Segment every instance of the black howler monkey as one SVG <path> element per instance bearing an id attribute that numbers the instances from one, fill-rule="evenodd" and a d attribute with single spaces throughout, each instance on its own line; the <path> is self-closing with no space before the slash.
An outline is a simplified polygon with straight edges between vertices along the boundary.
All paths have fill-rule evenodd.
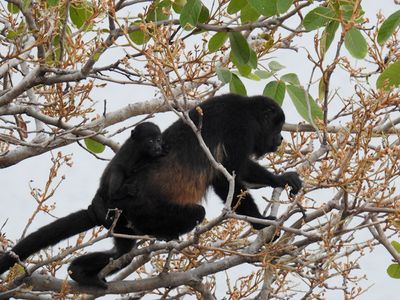
<path id="1" fill-rule="evenodd" d="M 99 187 L 93 200 L 87 210 L 81 210 L 59 219 L 41 228 L 20 241 L 11 251 L 18 255 L 21 261 L 25 259 L 31 254 L 71 236 L 99 225 L 109 228 L 112 223 L 112 219 L 106 217 L 108 213 L 108 209 L 117 207 L 118 200 L 124 181 L 130 176 L 138 172 L 145 166 L 158 157 L 165 155 L 166 151 L 162 144 L 162 139 L 161 132 L 158 126 L 150 122 L 143 122 L 138 125 L 131 131 L 131 135 L 124 143 L 105 169 L 101 177 Z M 9 254 L 4 254 L 0 259 L 0 275 L 17 261 Z"/>
<path id="2" fill-rule="evenodd" d="M 225 177 L 213 168 L 200 146 L 192 129 L 179 119 L 169 127 L 162 135 L 163 142 L 168 150 L 167 154 L 149 163 L 137 173 L 128 177 L 124 184 L 123 193 L 119 192 L 118 204 L 123 205 L 123 212 L 117 223 L 116 231 L 135 234 L 150 234 L 162 239 L 172 239 L 193 229 L 205 217 L 205 210 L 200 204 L 208 188 L 212 186 L 218 196 L 225 202 L 228 192 L 228 183 Z M 253 160 L 266 154 L 277 150 L 282 140 L 281 132 L 285 119 L 284 113 L 277 103 L 271 99 L 263 96 L 246 97 L 230 94 L 211 98 L 199 105 L 203 113 L 201 133 L 204 140 L 216 159 L 224 165 L 229 172 L 235 171 L 235 191 L 232 206 L 236 208 L 237 213 L 263 219 L 250 193 L 245 193 L 239 204 L 237 196 L 248 187 L 280 187 L 291 186 L 291 194 L 296 194 L 303 185 L 297 173 L 289 172 L 279 175 L 272 174 Z M 131 249 L 136 242 L 131 240 L 115 238 L 115 250 L 111 252 L 95 252 L 76 258 L 69 267 L 71 277 L 79 283 L 107 287 L 104 278 L 99 278 L 98 273 L 108 262 L 110 258 L 117 258 Z M 46 245 L 50 245 L 75 233 L 88 229 L 88 217 L 78 216 L 73 219 L 80 224 L 81 231 L 69 229 L 70 224 L 59 220 L 38 230 L 50 233 Z M 22 259 L 42 248 L 42 243 L 39 248 L 31 238 L 31 242 L 20 241 L 13 249 L 21 250 L 20 243 L 25 245 Z M 194 109 L 189 112 L 190 118 L 198 125 L 200 121 L 198 112 Z M 11 264 L 4 264 L 3 257 L 0 261 L 0 272 L 4 272 Z M 262 229 L 265 225 L 251 224 L 255 229 Z M 71 232 L 61 234 L 66 229 Z M 14 251 L 19 255 L 21 251 Z"/>
<path id="3" fill-rule="evenodd" d="M 131 131 L 131 135 L 122 146 L 114 157 L 107 166 L 101 178 L 99 188 L 102 194 L 106 192 L 109 199 L 118 198 L 117 193 L 119 193 L 124 180 L 132 174 L 139 172 L 141 168 L 145 167 L 147 164 L 144 162 L 150 162 L 155 158 L 166 154 L 166 150 L 164 147 L 163 149 L 161 132 L 158 126 L 150 122 L 144 122 L 136 126 L 134 130 Z"/>

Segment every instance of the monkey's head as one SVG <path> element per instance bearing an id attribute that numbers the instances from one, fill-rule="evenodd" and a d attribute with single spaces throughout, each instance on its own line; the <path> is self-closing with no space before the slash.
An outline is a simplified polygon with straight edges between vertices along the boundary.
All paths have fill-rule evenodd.
<path id="1" fill-rule="evenodd" d="M 153 123 L 149 122 L 145 122 L 136 126 L 134 130 L 131 131 L 131 138 L 135 143 L 136 147 L 138 147 L 141 154 L 145 156 L 152 157 L 157 157 L 165 155 L 162 138 L 161 132 L 158 126 Z"/>
<path id="2" fill-rule="evenodd" d="M 254 153 L 258 158 L 266 154 L 266 153 L 275 152 L 281 144 L 283 139 L 281 133 L 283 125 L 285 121 L 285 116 L 283 111 L 279 105 L 273 100 L 267 97 L 261 96 L 256 96 L 251 99 L 254 103 L 256 119 L 257 126 L 256 126 L 254 146 Z"/>

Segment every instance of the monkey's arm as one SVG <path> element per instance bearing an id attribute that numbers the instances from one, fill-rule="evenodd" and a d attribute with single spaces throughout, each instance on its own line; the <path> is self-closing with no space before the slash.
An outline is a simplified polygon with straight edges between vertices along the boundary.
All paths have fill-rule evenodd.
<path id="1" fill-rule="evenodd" d="M 109 180 L 108 185 L 108 193 L 109 199 L 112 199 L 119 190 L 121 187 L 125 178 L 124 172 L 123 172 L 121 168 L 113 168 L 110 172 Z"/>
<path id="2" fill-rule="evenodd" d="M 246 188 L 243 183 L 236 179 L 235 182 L 235 187 L 233 199 L 231 207 L 234 208 L 236 213 L 245 215 L 261 219 L 269 219 L 267 220 L 275 219 L 268 216 L 264 217 L 260 212 L 252 196 L 248 193 Z M 215 180 L 213 184 L 214 190 L 219 197 L 225 202 L 228 194 L 229 186 L 228 181 L 221 175 Z M 252 227 L 256 229 L 261 229 L 268 226 L 257 223 L 251 223 Z"/>
<path id="3" fill-rule="evenodd" d="M 288 184 L 291 188 L 291 194 L 297 194 L 302 186 L 302 182 L 296 172 L 286 172 L 280 175 L 276 175 L 270 172 L 260 165 L 252 160 L 248 159 L 242 170 L 241 175 L 241 179 L 245 184 L 249 188 L 259 188 L 267 186 L 284 188 Z"/>

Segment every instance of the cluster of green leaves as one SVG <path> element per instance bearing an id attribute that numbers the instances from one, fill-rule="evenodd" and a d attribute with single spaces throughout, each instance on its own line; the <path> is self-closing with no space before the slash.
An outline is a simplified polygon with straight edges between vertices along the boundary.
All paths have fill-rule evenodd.
<path id="1" fill-rule="evenodd" d="M 334 38 L 339 25 L 338 19 L 344 22 L 351 22 L 353 19 L 356 24 L 362 23 L 362 17 L 364 13 L 361 8 L 357 8 L 347 1 L 332 1 L 328 7 L 318 7 L 310 11 L 304 18 L 304 26 L 307 31 L 315 30 L 324 27 L 321 39 L 320 46 L 321 54 L 324 55 L 330 46 Z M 367 55 L 368 49 L 368 45 L 361 31 L 355 26 L 349 29 L 345 34 L 344 43 L 346 48 L 353 57 L 358 59 L 362 59 Z M 378 79 L 376 83 L 377 88 L 381 89 L 383 88 L 388 90 L 393 87 L 400 86 L 400 62 L 396 61 L 385 69 Z M 389 16 L 383 23 L 378 32 L 377 40 L 380 45 L 383 45 L 397 29 L 400 24 L 400 10 Z"/>
<path id="2" fill-rule="evenodd" d="M 320 48 L 322 56 L 327 52 L 335 36 L 335 34 L 339 26 L 339 20 L 345 23 L 354 23 L 359 24 L 363 21 L 362 17 L 364 13 L 361 8 L 355 7 L 356 3 L 352 3 L 348 1 L 332 1 L 328 7 L 320 6 L 310 11 L 304 18 L 304 28 L 308 31 L 312 31 L 324 27 L 324 30 L 322 34 Z M 344 42 L 346 48 L 353 57 L 358 59 L 362 59 L 366 56 L 368 49 L 367 43 L 363 35 L 357 26 L 353 26 L 345 33 Z"/>
<path id="3" fill-rule="evenodd" d="M 279 79 L 268 82 L 264 89 L 263 94 L 275 100 L 281 106 L 285 98 L 286 91 L 299 114 L 308 122 L 323 118 L 323 112 L 316 102 L 312 97 L 301 85 L 296 74 L 292 73 L 286 74 L 279 78 L 277 73 L 285 67 L 275 61 L 270 62 L 268 66 L 268 71 L 257 69 L 258 65 L 258 60 L 257 55 L 240 32 L 218 32 L 213 35 L 209 41 L 208 48 L 210 52 L 219 51 L 229 39 L 230 45 L 230 52 L 229 57 L 236 69 L 232 71 L 225 68 L 218 68 L 217 71 L 218 78 L 224 83 L 229 84 L 230 92 L 244 95 L 248 94 L 245 87 L 239 76 L 254 80 L 267 79 L 272 76 Z M 277 14 L 286 11 L 292 3 L 292 1 L 263 1 L 258 2 L 254 1 L 240 1 L 232 0 L 228 6 L 228 13 L 234 13 L 239 11 L 249 5 L 258 6 L 257 11 L 262 12 L 263 15 Z M 266 5 L 269 9 L 272 2 L 274 8 L 270 10 L 262 9 L 262 5 Z M 287 4 L 284 11 L 282 6 L 284 2 Z"/>
<path id="4" fill-rule="evenodd" d="M 215 52 L 222 48 L 226 41 L 229 39 L 231 49 L 229 57 L 239 72 L 232 72 L 226 69 L 221 69 L 217 70 L 217 75 L 222 82 L 229 84 L 231 92 L 244 95 L 247 94 L 245 86 L 238 76 L 239 75 L 252 79 L 258 80 L 260 79 L 256 74 L 252 74 L 252 70 L 257 68 L 258 62 L 256 53 L 252 50 L 247 41 L 240 32 L 218 32 L 212 36 L 208 44 L 208 48 L 211 53 Z"/>
<path id="5" fill-rule="evenodd" d="M 351 27 L 345 34 L 345 47 L 354 58 L 362 59 L 366 56 L 368 49 L 368 45 L 362 33 L 357 27 L 363 20 L 362 18 L 364 14 L 363 9 L 352 6 L 357 4 L 346 1 L 332 1 L 328 7 L 321 6 L 312 10 L 305 16 L 303 25 L 307 31 L 312 31 L 323 27 L 325 28 L 322 34 L 321 45 L 321 53 L 325 54 L 332 42 L 339 25 L 339 19 L 345 24 L 348 22 L 355 22 L 356 26 Z M 400 9 L 388 17 L 382 25 L 378 32 L 377 42 L 382 46 L 391 36 L 400 24 Z"/>
<path id="6" fill-rule="evenodd" d="M 248 94 L 245 87 L 239 76 L 254 80 L 260 80 L 267 77 L 264 71 L 257 70 L 258 62 L 257 54 L 249 45 L 247 41 L 240 32 L 218 32 L 210 38 L 208 46 L 210 53 L 215 52 L 222 48 L 226 41 L 229 40 L 231 50 L 229 56 L 237 71 L 231 72 L 225 69 L 218 69 L 217 73 L 220 79 L 225 83 L 229 83 L 230 91 L 234 93 L 243 94 Z M 259 0 L 231 0 L 227 7 L 228 14 L 239 14 L 242 23 L 253 22 L 257 20 L 261 15 L 267 17 L 281 14 L 287 11 L 293 5 L 293 0 L 273 0 L 269 1 Z"/>
<path id="7" fill-rule="evenodd" d="M 393 263 L 392 265 L 391 263 L 387 269 L 387 274 L 391 277 L 396 279 L 400 279 L 400 264 L 398 263 Z M 395 241 L 392 241 L 391 244 L 398 253 L 400 253 L 400 243 Z"/>
<path id="8" fill-rule="evenodd" d="M 311 123 L 311 118 L 315 123 L 316 119 L 323 119 L 323 112 L 311 95 L 307 92 L 301 84 L 296 74 L 292 73 L 287 73 L 281 76 L 279 76 L 278 72 L 286 67 L 275 61 L 271 61 L 268 65 L 269 70 L 256 70 L 253 75 L 260 79 L 268 79 L 274 76 L 274 80 L 269 81 L 266 85 L 263 91 L 263 95 L 272 98 L 281 106 L 287 93 L 299 114 L 307 122 Z M 245 95 L 246 91 L 245 87 L 238 76 L 238 72 L 234 71 L 232 73 L 229 69 L 223 68 L 218 68 L 217 71 L 218 78 L 223 82 L 229 84 L 231 93 L 232 92 Z"/>
<path id="9" fill-rule="evenodd" d="M 239 13 L 240 19 L 242 23 L 253 22 L 257 20 L 260 16 L 264 16 L 268 17 L 281 14 L 286 12 L 290 8 L 293 3 L 293 0 L 271 0 L 267 1 L 263 0 L 231 0 L 228 5 L 227 10 L 228 14 L 234 14 Z"/>
<path id="10" fill-rule="evenodd" d="M 42 3 L 44 9 L 58 9 L 60 17 L 58 21 L 58 27 L 50 42 L 52 46 L 47 50 L 46 62 L 50 65 L 56 62 L 59 62 L 60 54 L 60 35 L 65 25 L 66 26 L 65 31 L 65 35 L 70 36 L 72 35 L 71 27 L 88 31 L 92 29 L 92 25 L 90 21 L 93 16 L 94 10 L 92 3 L 86 0 L 80 1 L 74 1 L 70 3 L 68 14 L 69 18 L 68 22 L 64 25 L 66 16 L 66 10 L 65 5 L 60 5 L 60 0 L 48 0 Z M 16 29 L 9 29 L 7 35 L 8 38 L 13 39 L 24 35 L 27 29 L 26 25 L 22 20 Z M 8 3 L 8 9 L 10 13 L 15 14 L 20 13 L 20 9 L 14 4 Z M 23 0 L 23 5 L 22 9 L 27 9 L 30 4 L 30 0 Z M 65 49 L 70 49 L 67 43 L 64 44 Z M 40 9 L 36 13 L 41 13 Z M 43 46 L 47 46 L 45 42 Z"/>
<path id="11" fill-rule="evenodd" d="M 152 3 L 142 20 L 138 20 L 132 23 L 134 25 L 138 25 L 143 22 L 147 23 L 150 22 L 164 21 L 169 19 L 173 10 L 175 13 L 180 14 L 180 18 L 179 18 L 181 26 L 186 30 L 191 30 L 195 29 L 198 23 L 205 23 L 209 20 L 210 16 L 208 8 L 202 4 L 201 0 L 178 0 L 174 1 L 166 0 L 157 0 Z M 139 29 L 132 31 L 129 35 L 130 38 L 135 44 L 140 45 L 147 43 L 150 39 L 148 32 L 145 32 Z"/>
<path id="12" fill-rule="evenodd" d="M 69 13 L 72 24 L 78 28 L 80 28 L 89 20 L 93 13 L 93 7 L 91 2 L 87 1 L 75 1 L 71 3 L 69 9 Z M 20 12 L 20 9 L 16 5 L 9 2 L 7 6 L 10 13 L 16 14 Z M 47 0 L 47 8 L 57 7 L 61 2 L 58 0 Z M 22 2 L 24 6 L 29 6 L 30 2 L 29 0 L 25 0 Z M 62 10 L 63 8 L 61 10 L 61 15 L 65 15 L 65 11 Z"/>
<path id="13" fill-rule="evenodd" d="M 84 26 L 88 21 L 91 17 L 93 13 L 93 7 L 91 3 L 89 2 L 83 1 L 81 2 L 71 3 L 69 10 L 70 19 L 74 26 L 78 28 L 80 28 Z M 58 3 L 58 0 L 54 0 L 57 1 Z"/>

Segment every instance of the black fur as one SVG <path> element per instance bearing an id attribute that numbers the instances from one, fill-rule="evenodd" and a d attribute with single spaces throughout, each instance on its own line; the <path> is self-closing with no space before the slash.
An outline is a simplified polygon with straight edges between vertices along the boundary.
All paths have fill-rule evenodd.
<path id="1" fill-rule="evenodd" d="M 41 228 L 37 231 L 32 233 L 17 243 L 11 250 L 18 255 L 21 261 L 25 260 L 28 256 L 44 248 L 55 244 L 78 233 L 88 230 L 98 225 L 102 225 L 108 228 L 112 225 L 112 219 L 107 218 L 108 209 L 117 207 L 112 203 L 118 200 L 121 187 L 125 179 L 139 171 L 146 165 L 157 158 L 165 154 L 165 150 L 162 146 L 161 132 L 158 126 L 150 122 L 145 122 L 138 125 L 131 131 L 131 135 L 110 162 L 104 171 L 100 180 L 100 184 L 92 203 L 87 210 L 81 210 L 59 219 Z M 10 255 L 4 254 L 0 259 L 0 274 L 12 266 L 17 260 Z M 126 229 L 117 227 L 120 231 Z"/>
<path id="2" fill-rule="evenodd" d="M 167 154 L 148 163 L 136 173 L 129 175 L 118 192 L 118 200 L 111 203 L 124 210 L 117 224 L 117 229 L 137 234 L 150 234 L 162 239 L 172 239 L 193 229 L 205 216 L 204 208 L 199 204 L 209 187 L 213 187 L 218 196 L 225 202 L 228 191 L 228 181 L 211 167 L 193 132 L 182 120 L 178 120 L 167 129 L 162 135 L 163 142 L 168 150 Z M 235 193 L 232 205 L 238 213 L 263 219 L 250 193 L 242 194 L 248 188 L 269 186 L 274 187 L 291 186 L 291 193 L 296 194 L 303 185 L 296 172 L 290 172 L 279 175 L 272 174 L 254 161 L 252 157 L 261 157 L 267 153 L 276 151 L 282 140 L 281 132 L 285 118 L 282 109 L 272 100 L 264 96 L 248 97 L 229 94 L 207 100 L 200 105 L 202 112 L 201 122 L 202 126 L 201 132 L 204 140 L 212 153 L 230 172 L 235 171 Z M 107 263 L 109 259 L 118 257 L 126 252 L 134 245 L 134 241 L 127 242 L 116 237 L 116 249 L 111 252 L 98 252 L 79 257 L 72 262 L 69 270 L 73 279 L 83 284 L 106 287 L 104 278 L 99 278 L 98 273 Z M 111 206 L 108 202 L 99 198 L 98 203 L 92 203 L 100 213 Z M 197 124 L 201 123 L 198 111 L 194 109 L 189 112 L 190 118 Z M 266 226 L 252 223 L 254 228 L 259 229 Z M 0 272 L 4 272 L 5 268 L 0 259 Z M 242 193 L 240 204 L 238 200 L 238 194 Z M 28 251 L 27 255 L 35 251 Z"/>
<path id="3" fill-rule="evenodd" d="M 107 194 L 109 199 L 113 199 L 119 191 L 125 179 L 131 175 L 138 172 L 142 167 L 147 165 L 144 161 L 150 161 L 165 154 L 163 151 L 161 132 L 158 126 L 150 122 L 145 122 L 136 126 L 134 130 L 131 131 L 131 135 L 111 161 L 106 168 L 101 178 L 100 185 L 101 194 Z"/>

